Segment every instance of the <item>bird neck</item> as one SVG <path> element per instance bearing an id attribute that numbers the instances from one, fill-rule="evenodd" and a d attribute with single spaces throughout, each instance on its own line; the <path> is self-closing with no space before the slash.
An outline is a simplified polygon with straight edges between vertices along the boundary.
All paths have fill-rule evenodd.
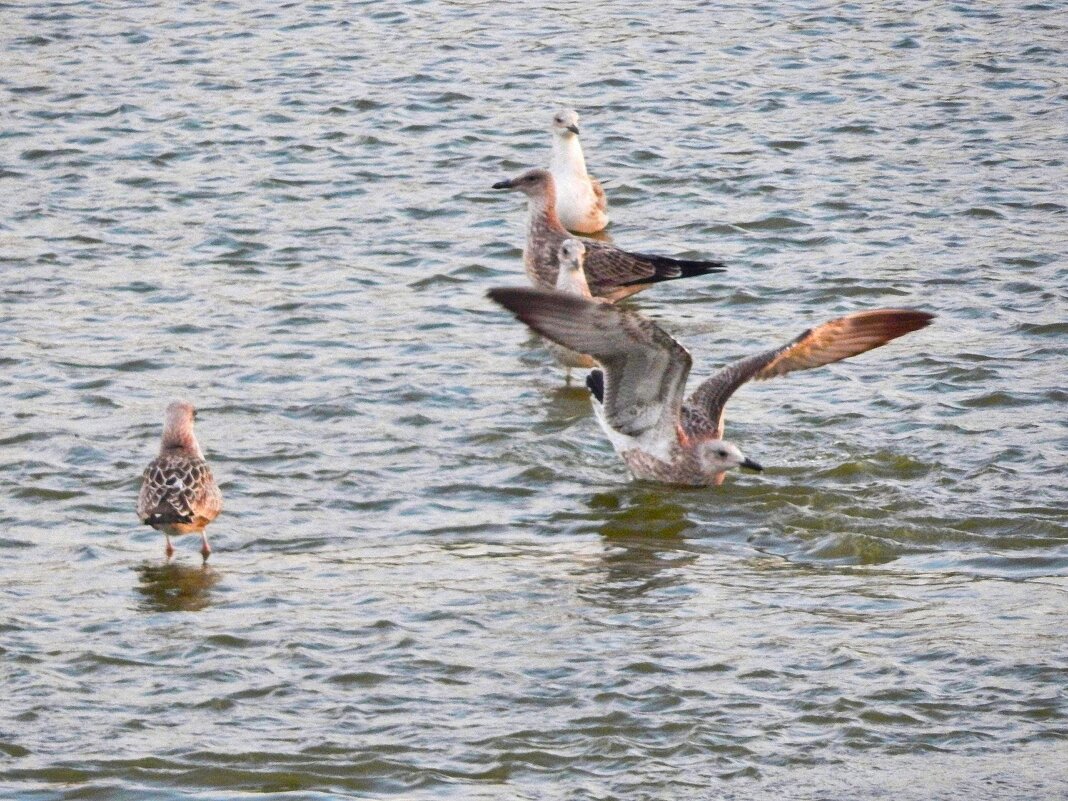
<path id="1" fill-rule="evenodd" d="M 592 297 L 588 284 L 584 271 L 581 267 L 577 269 L 561 266 L 558 273 L 556 288 L 557 290 L 586 298 Z"/>
<path id="2" fill-rule="evenodd" d="M 581 144 L 577 135 L 567 136 L 568 137 L 555 136 L 551 155 L 550 168 L 553 173 L 568 174 L 583 178 L 587 176 L 587 171 Z"/>
<path id="3" fill-rule="evenodd" d="M 179 425 L 173 426 L 169 425 L 165 427 L 161 441 L 160 454 L 180 452 L 199 458 L 204 458 L 201 449 L 193 431 L 188 425 Z"/>
<path id="4" fill-rule="evenodd" d="M 529 198 L 528 209 L 528 236 L 536 236 L 548 231 L 553 231 L 567 235 L 567 231 L 557 215 L 555 193 L 547 193 L 540 196 L 533 196 Z"/>

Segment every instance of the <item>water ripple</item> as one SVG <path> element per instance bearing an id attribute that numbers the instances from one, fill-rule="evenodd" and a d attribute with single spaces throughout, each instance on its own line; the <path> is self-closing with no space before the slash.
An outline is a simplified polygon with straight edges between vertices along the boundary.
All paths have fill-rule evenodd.
<path id="1" fill-rule="evenodd" d="M 744 5 L 660 7 L 449 4 L 409 7 L 107 5 L 91 2 L 5 8 L 0 236 L 3 429 L 1 440 L 0 635 L 7 703 L 0 715 L 0 795 L 30 799 L 198 796 L 316 799 L 397 795 L 409 799 L 673 798 L 1058 798 L 1067 794 L 1064 621 L 1068 568 L 1063 367 L 1067 345 L 1063 63 L 1068 32 L 1049 3 L 893 7 Z M 632 301 L 692 349 L 695 376 L 861 306 L 921 306 L 940 315 L 927 331 L 853 361 L 740 391 L 728 409 L 727 432 L 769 468 L 699 492 L 631 482 L 592 420 L 580 378 L 569 388 L 540 345 L 482 298 L 489 286 L 521 282 L 522 201 L 490 191 L 492 182 L 546 159 L 548 111 L 564 103 L 580 108 L 590 170 L 605 181 L 614 212 L 608 238 L 631 249 L 725 259 L 731 269 L 713 280 L 663 285 Z M 135 524 L 137 476 L 155 449 L 161 408 L 173 396 L 198 400 L 200 436 L 227 498 L 206 568 L 189 538 L 167 564 L 159 535 Z"/>

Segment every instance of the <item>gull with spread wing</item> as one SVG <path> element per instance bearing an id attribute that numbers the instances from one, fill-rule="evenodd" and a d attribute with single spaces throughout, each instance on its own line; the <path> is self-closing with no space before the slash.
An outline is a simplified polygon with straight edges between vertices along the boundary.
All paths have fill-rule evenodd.
<path id="1" fill-rule="evenodd" d="M 617 452 L 636 478 L 689 486 L 720 484 L 726 471 L 736 466 L 761 471 L 761 465 L 744 455 L 736 445 L 723 440 L 725 403 L 747 381 L 765 379 L 832 363 L 863 353 L 930 324 L 933 314 L 909 309 L 880 309 L 850 314 L 809 329 L 788 343 L 732 363 L 702 383 L 689 398 L 683 398 L 692 360 L 687 350 L 660 327 L 634 310 L 594 303 L 571 294 L 528 288 L 497 288 L 487 294 L 539 334 L 567 348 L 589 354 L 603 366 L 587 378 L 597 419 Z"/>

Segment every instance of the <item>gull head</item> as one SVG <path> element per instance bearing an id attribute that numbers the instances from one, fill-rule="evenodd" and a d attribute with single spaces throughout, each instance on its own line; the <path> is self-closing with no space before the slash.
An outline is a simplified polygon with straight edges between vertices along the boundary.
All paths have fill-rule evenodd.
<path id="1" fill-rule="evenodd" d="M 745 468 L 758 472 L 764 470 L 760 464 L 744 455 L 739 448 L 732 443 L 721 440 L 713 440 L 698 445 L 697 456 L 703 472 L 715 474 L 737 467 Z"/>
<path id="2" fill-rule="evenodd" d="M 514 178 L 497 182 L 491 186 L 495 189 L 512 189 L 520 191 L 532 198 L 545 196 L 555 192 L 555 185 L 551 173 L 543 169 L 532 169 Z"/>
<path id="3" fill-rule="evenodd" d="M 557 252 L 559 268 L 556 283 L 556 290 L 586 297 L 591 296 L 583 266 L 586 249 L 583 243 L 576 239 L 569 238 L 562 242 Z"/>
<path id="4" fill-rule="evenodd" d="M 563 138 L 568 138 L 579 135 L 579 125 L 578 127 L 579 116 L 577 112 L 569 108 L 565 108 L 556 112 L 553 118 L 552 125 L 552 130 L 554 134 Z"/>
<path id="5" fill-rule="evenodd" d="M 574 272 L 582 271 L 586 249 L 583 243 L 576 239 L 570 238 L 563 241 L 560 246 L 558 252 L 559 265 L 561 269 L 565 269 Z"/>
<path id="6" fill-rule="evenodd" d="M 184 400 L 177 400 L 172 402 L 166 407 L 165 420 L 167 427 L 192 427 L 194 421 L 197 415 L 196 409 L 192 403 Z"/>

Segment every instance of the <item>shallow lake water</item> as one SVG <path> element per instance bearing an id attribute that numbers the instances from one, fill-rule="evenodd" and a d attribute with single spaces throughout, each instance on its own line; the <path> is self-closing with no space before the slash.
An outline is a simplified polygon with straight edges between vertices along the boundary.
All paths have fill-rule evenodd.
<path id="1" fill-rule="evenodd" d="M 0 5 L 0 366 L 0 797 L 26 799 L 271 798 L 540 799 L 1059 799 L 1068 796 L 1068 492 L 1065 487 L 1068 324 L 1068 20 L 1060 3 L 724 4 L 315 3 L 32 3 Z M 522 283 L 523 200 L 489 185 L 548 159 L 550 115 L 563 104 L 578 108 L 589 167 L 607 186 L 614 242 L 629 249 L 726 261 L 728 273 L 656 286 L 631 302 L 691 348 L 695 377 L 842 313 L 881 306 L 915 306 L 938 314 L 934 326 L 841 364 L 743 388 L 728 407 L 728 435 L 769 469 L 699 491 L 632 482 L 594 422 L 580 375 L 570 385 L 534 337 L 483 297 L 489 287 Z M 199 404 L 198 435 L 223 489 L 226 510 L 209 530 L 216 553 L 202 568 L 195 538 L 180 538 L 168 564 L 160 535 L 137 524 L 134 507 L 141 471 L 156 451 L 164 405 L 179 396 Z"/>

